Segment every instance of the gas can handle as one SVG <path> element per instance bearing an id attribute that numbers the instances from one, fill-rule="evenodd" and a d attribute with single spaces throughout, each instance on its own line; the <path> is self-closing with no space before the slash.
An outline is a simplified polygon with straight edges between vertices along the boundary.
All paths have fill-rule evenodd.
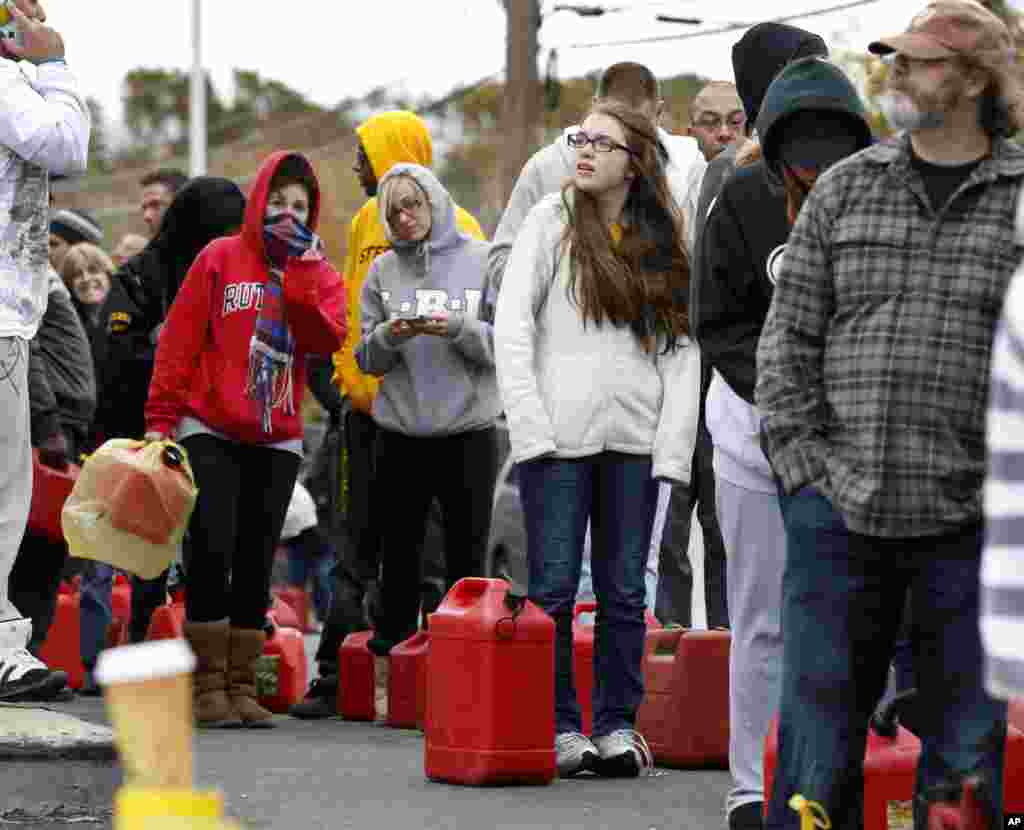
<path id="1" fill-rule="evenodd" d="M 509 584 L 509 588 L 504 598 L 504 603 L 507 609 L 511 612 L 514 618 L 522 612 L 527 598 L 527 591 L 515 582 L 510 580 Z"/>
<path id="2" fill-rule="evenodd" d="M 518 616 L 523 612 L 527 598 L 527 592 L 513 580 L 508 580 L 509 587 L 503 599 L 504 605 L 510 612 L 510 616 L 499 619 L 495 624 L 495 633 L 501 639 L 512 639 L 515 635 Z"/>
<path id="3" fill-rule="evenodd" d="M 883 737 L 892 738 L 896 736 L 899 719 L 899 711 L 903 705 L 914 702 L 917 695 L 917 688 L 910 688 L 895 694 L 892 698 L 878 706 L 870 719 L 869 724 L 875 733 Z"/>

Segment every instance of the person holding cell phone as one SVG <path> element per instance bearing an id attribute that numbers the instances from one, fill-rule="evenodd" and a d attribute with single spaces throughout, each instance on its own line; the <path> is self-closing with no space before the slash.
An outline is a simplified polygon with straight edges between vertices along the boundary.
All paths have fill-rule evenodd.
<path id="1" fill-rule="evenodd" d="M 10 599 L 9 580 L 26 527 L 32 494 L 31 424 L 29 402 L 29 343 L 37 334 L 48 302 L 50 279 L 48 247 L 50 176 L 81 174 L 87 166 L 91 118 L 81 86 L 66 64 L 63 37 L 47 24 L 44 6 L 37 0 L 20 0 L 5 4 L 0 22 L 0 80 L 3 90 L 3 105 L 0 109 L 0 237 L 0 378 L 0 416 L 4 425 L 0 432 L 0 702 L 29 696 L 44 697 L 62 690 L 68 677 L 62 671 L 51 671 L 27 649 L 33 624 Z M 23 61 L 34 65 L 30 72 L 23 68 Z"/>
<path id="2" fill-rule="evenodd" d="M 382 378 L 371 415 L 379 428 L 376 450 L 376 472 L 385 504 L 381 504 L 382 542 L 381 614 L 369 646 L 379 657 L 416 631 L 420 604 L 421 554 L 428 511 L 435 496 L 442 507 L 448 588 L 460 578 L 482 574 L 498 463 L 495 422 L 501 408 L 495 378 L 492 325 L 479 318 L 489 246 L 457 229 L 453 199 L 430 170 L 419 165 L 399 164 L 381 180 L 378 195 L 381 219 L 393 249 L 374 260 L 361 295 L 362 338 L 354 353 L 361 371 Z"/>

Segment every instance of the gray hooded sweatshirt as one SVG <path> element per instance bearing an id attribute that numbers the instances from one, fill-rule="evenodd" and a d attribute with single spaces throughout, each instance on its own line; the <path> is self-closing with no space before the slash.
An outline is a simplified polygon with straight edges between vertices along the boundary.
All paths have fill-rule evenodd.
<path id="1" fill-rule="evenodd" d="M 381 190 L 389 179 L 402 173 L 412 177 L 426 193 L 431 206 L 432 228 L 423 242 L 407 242 L 394 237 L 381 207 L 381 222 L 393 249 L 375 259 L 361 293 L 361 340 L 354 354 L 363 372 L 382 377 L 371 415 L 380 427 L 412 436 L 447 436 L 492 426 L 501 410 L 496 383 L 492 326 L 477 317 L 483 295 L 489 244 L 468 237 L 457 229 L 452 198 L 431 171 L 418 165 L 398 164 L 380 182 Z M 449 337 L 421 334 L 401 342 L 390 336 L 389 327 L 394 317 L 438 313 L 449 313 Z"/>

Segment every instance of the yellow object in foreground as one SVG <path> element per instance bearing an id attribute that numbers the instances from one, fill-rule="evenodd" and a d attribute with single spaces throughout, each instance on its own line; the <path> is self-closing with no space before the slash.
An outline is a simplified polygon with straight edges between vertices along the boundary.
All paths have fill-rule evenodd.
<path id="1" fill-rule="evenodd" d="M 114 809 L 114 830 L 227 830 L 235 830 L 240 826 L 223 818 L 224 803 L 222 794 L 217 791 L 195 791 L 190 789 L 150 788 L 123 787 L 116 793 Z"/>
<path id="2" fill-rule="evenodd" d="M 814 830 L 818 828 L 822 830 L 830 830 L 831 822 L 823 807 L 816 802 L 807 800 L 801 794 L 796 794 L 789 799 L 788 806 L 800 814 L 800 830 Z"/>

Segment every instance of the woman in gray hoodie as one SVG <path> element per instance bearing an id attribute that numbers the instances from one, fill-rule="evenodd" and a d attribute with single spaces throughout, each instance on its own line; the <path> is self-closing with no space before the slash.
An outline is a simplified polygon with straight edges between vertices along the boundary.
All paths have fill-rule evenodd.
<path id="1" fill-rule="evenodd" d="M 382 377 L 371 415 L 380 429 L 376 451 L 376 475 L 389 504 L 381 504 L 382 534 L 381 612 L 369 647 L 380 657 L 416 630 L 420 603 L 421 565 L 420 556 L 429 506 L 436 496 L 443 512 L 447 587 L 462 577 L 482 574 L 497 468 L 496 419 L 500 410 L 495 377 L 492 324 L 479 319 L 489 245 L 458 231 L 452 198 L 431 171 L 419 165 L 398 164 L 381 180 L 378 192 L 381 220 L 393 249 L 375 260 L 363 286 L 361 298 L 362 339 L 356 350 L 356 361 L 363 372 Z"/>

